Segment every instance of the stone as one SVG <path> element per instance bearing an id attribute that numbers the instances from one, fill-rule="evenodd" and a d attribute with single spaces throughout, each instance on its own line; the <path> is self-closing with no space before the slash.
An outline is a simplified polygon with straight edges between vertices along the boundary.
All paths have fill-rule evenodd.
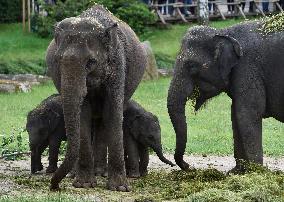
<path id="1" fill-rule="evenodd" d="M 158 79 L 159 76 L 158 71 L 157 65 L 156 61 L 155 56 L 152 50 L 151 45 L 149 41 L 144 41 L 142 44 L 145 49 L 147 53 L 147 57 L 148 63 L 143 76 L 143 80 L 149 80 Z"/>
<path id="2" fill-rule="evenodd" d="M 31 85 L 27 82 L 21 82 L 9 80 L 0 80 L 0 92 L 3 93 L 9 93 L 20 92 L 24 92 L 26 93 L 31 91 Z"/>
<path id="3" fill-rule="evenodd" d="M 174 69 L 158 69 L 158 73 L 160 77 L 168 77 L 173 76 L 174 71 L 172 70 Z"/>
<path id="4" fill-rule="evenodd" d="M 14 75 L 12 79 L 14 81 L 22 82 L 26 82 L 37 85 L 38 84 L 39 84 L 38 80 L 37 79 L 38 76 L 37 75 L 29 74 L 21 74 L 17 75 Z"/>

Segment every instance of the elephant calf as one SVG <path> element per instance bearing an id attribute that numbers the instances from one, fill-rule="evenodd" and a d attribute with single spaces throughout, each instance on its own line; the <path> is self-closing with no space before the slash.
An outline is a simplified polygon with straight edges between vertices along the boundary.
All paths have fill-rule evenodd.
<path id="1" fill-rule="evenodd" d="M 65 127 L 60 95 L 56 94 L 49 97 L 42 101 L 40 105 L 39 105 L 28 114 L 26 128 L 28 132 L 29 136 L 30 147 L 31 153 L 31 173 L 34 173 L 43 169 L 41 161 L 41 156 L 45 149 L 49 146 L 49 165 L 47 169 L 46 168 L 46 173 L 52 173 L 56 171 L 57 167 L 58 155 L 61 141 L 66 141 Z"/>
<path id="2" fill-rule="evenodd" d="M 149 161 L 149 147 L 153 149 L 156 153 L 161 161 L 172 166 L 175 165 L 164 157 L 162 152 L 161 137 L 161 132 L 159 122 L 157 117 L 151 113 L 146 111 L 144 108 L 134 101 L 130 100 L 124 113 L 123 129 L 124 135 L 125 158 L 127 175 L 130 177 L 136 177 L 143 176 L 147 174 L 147 169 Z"/>

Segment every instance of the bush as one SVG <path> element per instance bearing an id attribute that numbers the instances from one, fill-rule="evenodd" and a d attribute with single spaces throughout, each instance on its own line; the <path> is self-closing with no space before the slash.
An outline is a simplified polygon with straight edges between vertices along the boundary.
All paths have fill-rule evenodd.
<path id="1" fill-rule="evenodd" d="M 60 21 L 67 17 L 71 17 L 79 15 L 80 13 L 90 7 L 96 3 L 102 4 L 106 7 L 115 15 L 122 20 L 129 24 L 137 34 L 144 34 L 147 30 L 146 26 L 147 24 L 155 22 L 155 15 L 149 11 L 146 5 L 142 3 L 138 0 L 119 0 L 115 1 L 111 0 L 88 0 L 80 1 L 72 0 L 68 0 L 64 2 L 58 0 L 56 5 L 50 5 L 46 4 L 42 1 L 40 1 L 40 4 L 47 14 L 47 16 L 37 14 L 32 17 L 32 27 L 33 31 L 37 32 L 40 36 L 45 37 L 52 36 L 53 32 L 53 27 L 55 23 Z"/>
<path id="2" fill-rule="evenodd" d="M 19 22 L 21 19 L 21 1 L 17 0 L 0 0 L 0 23 L 6 23 L 15 22 Z"/>

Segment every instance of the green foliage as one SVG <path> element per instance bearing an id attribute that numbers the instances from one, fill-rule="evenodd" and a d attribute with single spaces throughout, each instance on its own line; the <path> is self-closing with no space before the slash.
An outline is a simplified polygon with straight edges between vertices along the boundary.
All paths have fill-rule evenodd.
<path id="1" fill-rule="evenodd" d="M 17 0 L 0 0 L 0 23 L 18 22 L 21 20 L 21 11 L 22 13 L 21 6 L 21 1 Z"/>
<path id="2" fill-rule="evenodd" d="M 105 0 L 96 0 L 98 1 L 90 0 L 79 1 L 75 0 L 67 0 L 63 3 L 62 1 L 57 1 L 57 5 L 49 5 L 41 2 L 43 9 L 47 12 L 47 16 L 37 14 L 33 16 L 32 23 L 33 30 L 43 37 L 52 36 L 54 24 L 64 19 L 64 18 L 78 16 L 80 13 L 96 3 L 102 4 L 106 7 L 119 18 L 129 24 L 138 34 L 142 34 L 147 30 L 146 25 L 155 21 L 155 15 L 150 12 L 146 5 L 142 3 L 137 0 L 121 0 L 117 1 Z"/>
<path id="3" fill-rule="evenodd" d="M 279 31 L 283 31 L 284 29 L 284 12 L 282 12 L 278 14 L 268 18 L 264 19 L 263 25 L 261 30 L 266 34 L 267 34 Z"/>
<path id="4" fill-rule="evenodd" d="M 28 144 L 24 135 L 24 129 L 22 128 L 13 128 L 11 132 L 8 134 L 7 134 L 4 132 L 0 133 L 0 156 L 2 156 L 8 154 L 16 153 L 21 152 L 28 151 Z M 10 156 L 5 159 L 14 160 L 15 160 L 16 156 Z"/>

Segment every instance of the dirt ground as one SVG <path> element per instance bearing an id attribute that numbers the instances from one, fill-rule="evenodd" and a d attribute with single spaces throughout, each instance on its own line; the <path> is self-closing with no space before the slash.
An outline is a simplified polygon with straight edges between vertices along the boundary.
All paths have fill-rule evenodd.
<path id="1" fill-rule="evenodd" d="M 10 161 L 0 160 L 0 195 L 9 195 L 7 196 L 16 195 L 22 193 L 23 189 L 27 189 L 27 187 L 18 184 L 14 182 L 11 178 L 19 175 L 30 176 L 30 162 L 28 157 L 24 160 Z M 203 169 L 211 167 L 211 168 L 215 168 L 220 171 L 224 171 L 224 172 L 228 171 L 235 166 L 235 162 L 233 156 L 205 156 L 189 155 L 184 157 L 185 161 L 189 163 L 191 167 L 198 168 L 203 168 Z M 273 170 L 280 170 L 284 171 L 284 157 L 273 158 L 271 157 L 264 157 L 264 165 Z M 158 170 L 162 169 L 168 171 L 175 169 L 179 169 L 177 166 L 171 167 L 163 163 L 159 160 L 157 156 L 151 154 L 150 159 L 149 170 Z M 43 160 L 44 167 L 47 168 L 47 159 L 46 156 Z M 164 155 L 169 159 L 174 162 L 173 155 Z M 40 175 L 44 175 L 44 171 L 38 174 Z"/>

